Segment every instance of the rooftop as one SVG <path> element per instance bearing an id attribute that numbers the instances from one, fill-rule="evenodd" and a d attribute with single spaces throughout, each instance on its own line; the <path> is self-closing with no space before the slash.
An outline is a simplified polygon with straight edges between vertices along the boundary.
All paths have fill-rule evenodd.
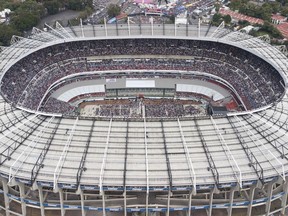
<path id="1" fill-rule="evenodd" d="M 287 17 L 279 15 L 280 14 L 273 14 L 271 17 L 271 19 L 276 20 L 283 21 L 287 20 Z"/>
<path id="2" fill-rule="evenodd" d="M 285 23 L 282 23 L 276 26 L 278 30 L 282 33 L 283 37 L 286 37 L 284 38 L 288 39 L 288 22 L 283 22 Z"/>
<path id="3" fill-rule="evenodd" d="M 221 8 L 219 12 L 223 15 L 230 15 L 231 17 L 231 18 L 239 20 L 246 20 L 251 23 L 254 24 L 262 24 L 265 22 L 261 19 L 260 19 L 244 15 L 240 13 L 232 11 L 227 9 Z"/>

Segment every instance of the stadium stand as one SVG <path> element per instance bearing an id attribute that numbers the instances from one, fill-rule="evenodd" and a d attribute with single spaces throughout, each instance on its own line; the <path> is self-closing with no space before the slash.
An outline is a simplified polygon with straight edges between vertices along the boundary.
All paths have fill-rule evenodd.
<path id="1" fill-rule="evenodd" d="M 60 26 L 45 32 L 35 28 L 30 38 L 14 38 L 14 43 L 0 52 L 1 89 L 0 106 L 0 181 L 0 207 L 6 215 L 130 215 L 191 215 L 195 214 L 214 215 L 258 215 L 287 214 L 287 180 L 288 150 L 287 143 L 288 97 L 286 91 L 288 65 L 286 56 L 274 47 L 257 38 L 219 28 L 164 25 L 83 26 L 64 28 Z M 186 71 L 182 78 L 190 78 L 193 71 L 221 78 L 234 87 L 248 109 L 244 111 L 229 112 L 224 116 L 199 115 L 192 104 L 177 99 L 165 98 L 158 100 L 151 98 L 144 98 L 139 101 L 124 99 L 119 106 L 115 100 L 112 108 L 108 101 L 99 102 L 99 117 L 79 116 L 70 110 L 72 106 L 48 96 L 41 110 L 37 108 L 52 84 L 62 79 L 68 83 L 76 83 L 72 78 L 90 71 L 93 79 L 136 78 L 135 74 L 129 75 L 130 70 L 148 70 L 153 69 L 162 70 L 163 77 L 170 75 L 167 70 Z M 128 118 L 128 106 L 121 106 L 126 103 L 140 108 Z M 193 116 L 180 116 L 184 112 L 193 113 Z M 123 55 L 130 55 L 136 57 L 127 60 Z M 119 114 L 123 118 L 116 118 L 111 113 Z M 175 95 L 184 96 L 188 93 L 183 92 Z"/>

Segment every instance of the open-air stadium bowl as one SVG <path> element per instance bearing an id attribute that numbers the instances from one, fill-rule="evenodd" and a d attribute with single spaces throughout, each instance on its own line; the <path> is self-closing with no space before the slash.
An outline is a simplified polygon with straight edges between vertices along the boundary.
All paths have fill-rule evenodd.
<path id="1" fill-rule="evenodd" d="M 272 47 L 264 38 L 254 38 L 248 35 L 219 28 L 154 24 L 155 25 L 123 25 L 83 26 L 66 28 L 56 25 L 57 28 L 44 31 L 34 28 L 30 38 L 13 37 L 11 47 L 1 48 L 0 59 L 1 82 L 0 125 L 1 134 L 0 144 L 1 205 L 2 210 L 7 214 L 26 215 L 34 214 L 43 215 L 136 215 L 140 214 L 171 215 L 226 214 L 231 215 L 238 213 L 250 215 L 280 213 L 285 214 L 288 188 L 287 180 L 288 160 L 287 132 L 288 104 L 286 89 L 288 60 L 279 47 Z M 219 56 L 226 55 L 226 60 L 219 57 L 218 61 L 234 67 L 238 74 L 247 63 L 251 64 L 251 77 L 246 67 L 243 79 L 248 80 L 242 84 L 252 92 L 239 93 L 241 81 L 226 84 L 243 105 L 246 111 L 231 112 L 224 116 L 204 116 L 161 118 L 114 118 L 110 116 L 97 118 L 89 118 L 41 111 L 41 107 L 30 103 L 32 97 L 27 93 L 36 92 L 27 83 L 33 83 L 42 76 L 36 73 L 44 68 L 46 58 L 41 62 L 42 68 L 37 68 L 38 61 L 30 57 L 53 47 L 78 44 L 120 41 L 142 41 L 165 41 L 190 44 L 196 43 L 195 48 L 203 47 L 203 53 L 212 52 L 219 52 Z M 24 68 L 18 74 L 32 74 L 23 84 L 25 88 L 20 95 L 15 95 L 18 89 L 22 89 L 21 83 L 7 83 L 11 77 L 11 72 L 21 64 L 28 65 L 28 61 L 36 66 L 28 70 Z M 175 74 L 188 73 L 200 74 L 223 81 L 226 77 L 218 77 L 212 72 L 180 70 L 176 69 Z M 53 62 L 55 69 L 60 70 L 63 65 L 57 62 Z M 234 52 L 224 54 L 226 48 L 230 50 L 239 50 L 238 56 Z M 249 57 L 243 59 L 243 65 L 237 65 L 241 59 L 242 53 Z M 194 60 L 204 61 L 207 57 L 196 56 Z M 39 88 L 39 95 L 34 95 L 41 100 L 44 95 Z M 228 61 L 229 56 L 235 59 L 235 66 Z M 163 53 L 170 60 L 176 56 Z M 269 68 L 264 76 L 261 68 Z M 252 102 L 253 98 L 258 98 L 256 103 Z M 251 98 L 242 99 L 250 94 Z M 101 72 L 94 70 L 94 75 Z M 257 95 L 262 95 L 262 102 Z M 18 77 L 13 80 L 24 80 Z M 100 58 L 104 55 L 96 54 Z"/>

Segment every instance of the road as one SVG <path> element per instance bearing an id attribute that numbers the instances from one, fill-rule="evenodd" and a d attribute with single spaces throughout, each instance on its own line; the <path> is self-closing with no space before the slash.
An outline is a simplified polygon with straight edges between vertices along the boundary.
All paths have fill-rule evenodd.
<path id="1" fill-rule="evenodd" d="M 50 15 L 43 18 L 37 26 L 37 28 L 43 29 L 45 23 L 46 23 L 52 27 L 54 26 L 55 21 L 59 21 L 60 20 L 63 25 L 66 26 L 67 26 L 68 22 L 68 20 L 79 17 L 80 11 L 77 11 L 68 10 L 64 11 L 54 15 Z"/>

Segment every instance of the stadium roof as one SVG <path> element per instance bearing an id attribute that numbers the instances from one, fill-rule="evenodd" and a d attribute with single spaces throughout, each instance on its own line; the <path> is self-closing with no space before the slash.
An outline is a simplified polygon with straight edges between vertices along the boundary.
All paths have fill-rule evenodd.
<path id="1" fill-rule="evenodd" d="M 284 179 L 287 174 L 288 156 L 287 136 L 288 126 L 288 97 L 286 93 L 281 101 L 260 110 L 233 114 L 221 118 L 201 117 L 191 119 L 172 119 L 156 120 L 144 119 L 133 120 L 101 119 L 67 118 L 59 116 L 51 116 L 15 108 L 1 97 L 0 102 L 0 126 L 1 133 L 0 152 L 1 176 L 7 178 L 10 184 L 20 181 L 29 184 L 47 184 L 56 190 L 60 187 L 65 188 L 76 188 L 80 186 L 95 186 L 102 190 L 107 187 L 147 190 L 157 187 L 192 187 L 196 191 L 203 186 L 210 187 L 229 187 L 233 185 L 245 186 L 259 181 L 266 182 L 276 178 Z M 167 25 L 136 25 L 84 26 L 64 28 L 57 24 L 55 29 L 49 27 L 49 32 L 34 29 L 30 38 L 13 37 L 11 46 L 3 48 L 0 54 L 0 66 L 1 76 L 16 61 L 27 54 L 43 47 L 63 42 L 96 38 L 184 38 L 219 41 L 244 48 L 250 51 L 272 63 L 287 81 L 288 64 L 287 57 L 278 49 L 270 45 L 262 38 L 254 38 L 239 32 L 232 32 L 219 26 L 219 28 Z"/>

